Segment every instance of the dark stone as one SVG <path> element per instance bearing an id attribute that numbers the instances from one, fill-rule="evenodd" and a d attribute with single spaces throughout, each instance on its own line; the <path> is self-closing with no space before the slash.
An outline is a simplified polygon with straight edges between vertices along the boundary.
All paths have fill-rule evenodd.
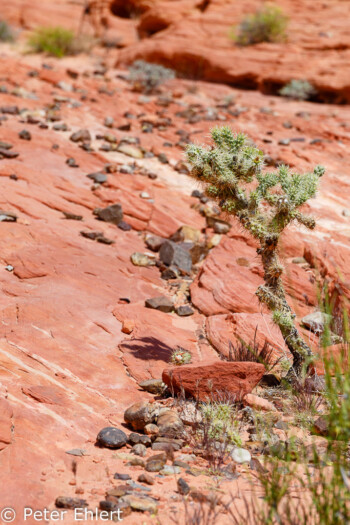
<path id="1" fill-rule="evenodd" d="M 123 124 L 117 127 L 119 128 L 116 129 L 123 131 L 130 131 L 131 129 L 131 123 L 125 123 L 127 124 Z"/>
<path id="2" fill-rule="evenodd" d="M 108 238 L 107 238 L 103 235 L 101 236 L 99 236 L 96 238 L 97 242 L 108 245 L 114 244 L 116 242 L 112 240 Z"/>
<path id="3" fill-rule="evenodd" d="M 161 163 L 166 164 L 169 162 L 165 153 L 161 153 L 158 155 L 158 159 Z"/>
<path id="4" fill-rule="evenodd" d="M 70 140 L 74 142 L 90 142 L 92 138 L 90 132 L 86 129 L 82 129 L 78 131 L 73 133 L 70 137 Z"/>
<path id="5" fill-rule="evenodd" d="M 76 220 L 81 221 L 83 218 L 83 216 L 74 214 L 69 212 L 63 212 L 63 216 L 64 215 L 66 219 L 71 220 Z"/>
<path id="6" fill-rule="evenodd" d="M 123 214 L 122 207 L 120 204 L 114 204 L 102 209 L 98 208 L 94 210 L 94 214 L 101 220 L 107 222 L 117 225 L 121 222 L 123 218 Z"/>
<path id="7" fill-rule="evenodd" d="M 146 446 L 141 443 L 139 443 L 132 446 L 131 453 L 132 453 L 138 456 L 143 457 L 146 455 L 147 451 Z"/>
<path id="8" fill-rule="evenodd" d="M 70 167 L 74 168 L 78 168 L 79 166 L 76 162 L 74 158 L 71 157 L 66 160 L 66 164 Z"/>
<path id="9" fill-rule="evenodd" d="M 152 445 L 152 450 L 157 450 L 167 452 L 170 446 L 175 451 L 182 449 L 184 443 L 183 440 L 169 437 L 159 436 Z"/>
<path id="10" fill-rule="evenodd" d="M 150 235 L 152 236 L 148 236 L 145 240 L 145 243 L 148 248 L 155 252 L 158 252 L 165 241 L 165 239 L 159 236 L 155 235 Z"/>
<path id="11" fill-rule="evenodd" d="M 279 386 L 280 384 L 280 380 L 274 374 L 270 373 L 268 374 L 264 374 L 264 375 L 261 380 L 260 384 L 264 386 L 273 387 Z"/>
<path id="12" fill-rule="evenodd" d="M 98 237 L 102 237 L 103 236 L 103 232 L 93 231 L 80 231 L 80 234 L 84 237 L 92 240 L 96 240 Z"/>
<path id="13" fill-rule="evenodd" d="M 142 444 L 146 446 L 151 446 L 151 439 L 149 436 L 140 434 L 134 432 L 129 435 L 128 442 L 132 445 L 138 444 Z"/>
<path id="14" fill-rule="evenodd" d="M 14 115 L 18 115 L 20 111 L 19 110 L 18 106 L 2 106 L 0 109 L 1 113 L 6 114 Z"/>
<path id="15" fill-rule="evenodd" d="M 139 383 L 139 386 L 144 390 L 150 393 L 155 394 L 162 394 L 164 390 L 165 386 L 162 380 L 163 379 L 149 379 Z"/>
<path id="16" fill-rule="evenodd" d="M 100 431 L 97 437 L 97 443 L 102 446 L 110 448 L 120 448 L 126 445 L 128 439 L 126 434 L 121 430 L 117 428 L 113 427 L 106 427 Z"/>
<path id="17" fill-rule="evenodd" d="M 138 476 L 138 481 L 142 483 L 145 483 L 149 485 L 153 485 L 154 483 L 154 478 L 150 475 L 147 473 L 143 473 Z"/>
<path id="18" fill-rule="evenodd" d="M 58 123 L 60 124 L 54 124 L 53 129 L 56 131 L 63 131 L 63 132 L 68 130 L 68 128 L 67 124 L 63 123 Z"/>
<path id="19" fill-rule="evenodd" d="M 146 471 L 151 472 L 158 472 L 163 469 L 164 465 L 165 465 L 166 461 L 162 459 L 154 459 L 150 458 L 146 463 L 145 468 Z"/>
<path id="20" fill-rule="evenodd" d="M 329 426 L 328 422 L 324 417 L 320 416 L 320 417 L 316 419 L 312 428 L 312 433 L 322 436 L 326 437 L 329 433 Z"/>
<path id="21" fill-rule="evenodd" d="M 189 494 L 190 490 L 190 486 L 188 484 L 183 478 L 179 478 L 177 481 L 178 492 L 182 495 L 186 495 Z"/>
<path id="22" fill-rule="evenodd" d="M 100 510 L 104 511 L 108 511 L 108 512 L 112 511 L 116 511 L 118 508 L 118 504 L 112 501 L 111 501 L 104 500 L 99 502 L 99 506 Z"/>
<path id="23" fill-rule="evenodd" d="M 131 478 L 129 474 L 115 473 L 114 475 L 114 479 L 121 480 L 127 481 L 125 480 L 130 480 Z"/>
<path id="24" fill-rule="evenodd" d="M 175 310 L 178 316 L 189 316 L 194 314 L 194 310 L 188 305 L 184 305 L 176 308 Z"/>
<path id="25" fill-rule="evenodd" d="M 122 221 L 118 224 L 118 228 L 122 230 L 123 231 L 128 231 L 132 230 L 132 226 L 124 221 Z"/>
<path id="26" fill-rule="evenodd" d="M 21 139 L 25 140 L 30 141 L 32 137 L 30 132 L 26 130 L 21 130 L 18 135 L 20 139 Z"/>
<path id="27" fill-rule="evenodd" d="M 87 501 L 83 499 L 60 496 L 56 498 L 55 502 L 56 508 L 77 509 L 87 507 L 88 505 Z"/>
<path id="28" fill-rule="evenodd" d="M 163 312 L 166 313 L 172 312 L 174 309 L 174 305 L 170 299 L 166 297 L 162 296 L 158 297 L 156 297 L 148 299 L 145 301 L 145 307 L 155 309 Z"/>
<path id="29" fill-rule="evenodd" d="M 95 172 L 87 175 L 87 177 L 94 181 L 94 182 L 102 184 L 103 183 L 107 182 L 108 179 L 106 174 L 99 172 Z"/>
<path id="30" fill-rule="evenodd" d="M 19 156 L 19 153 L 17 152 L 7 150 L 9 149 L 4 149 L 0 148 L 0 159 L 1 157 L 9 159 L 16 158 Z"/>
<path id="31" fill-rule="evenodd" d="M 191 194 L 191 196 L 197 198 L 201 198 L 202 194 L 199 190 L 193 190 Z"/>
<path id="32" fill-rule="evenodd" d="M 190 253 L 182 247 L 175 243 L 171 241 L 167 240 L 162 245 L 159 252 L 159 257 L 162 262 L 168 266 L 174 266 L 178 268 L 182 273 L 186 274 L 190 274 L 192 267 L 192 258 Z"/>
<path id="33" fill-rule="evenodd" d="M 180 277 L 180 272 L 176 267 L 172 266 L 169 266 L 171 267 L 165 269 L 161 274 L 161 278 L 165 280 L 169 280 L 176 279 Z"/>

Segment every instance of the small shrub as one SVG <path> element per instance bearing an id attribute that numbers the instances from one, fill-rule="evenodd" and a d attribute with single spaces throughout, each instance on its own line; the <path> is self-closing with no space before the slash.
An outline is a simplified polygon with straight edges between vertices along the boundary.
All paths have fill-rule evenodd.
<path id="1" fill-rule="evenodd" d="M 236 418 L 236 411 L 233 405 L 226 403 L 204 403 L 200 408 L 202 414 L 203 420 L 209 423 L 209 432 L 210 438 L 219 441 L 223 439 L 227 439 L 229 443 L 238 446 L 242 446 L 242 441 L 239 434 L 239 423 Z"/>
<path id="2" fill-rule="evenodd" d="M 156 90 L 162 83 L 175 77 L 175 73 L 172 69 L 166 68 L 160 65 L 149 63 L 143 60 L 139 60 L 130 65 L 128 79 L 131 83 L 136 91 L 140 91 L 149 94 Z"/>
<path id="3" fill-rule="evenodd" d="M 0 20 L 0 42 L 10 42 L 14 41 L 14 35 L 12 30 L 6 21 Z"/>
<path id="4" fill-rule="evenodd" d="M 233 37 L 237 44 L 243 46 L 251 45 L 263 42 L 277 42 L 285 40 L 286 36 L 286 30 L 288 22 L 288 17 L 284 15 L 280 8 L 273 6 L 265 6 L 252 14 L 247 16 L 241 23 L 238 28 L 237 34 L 233 33 Z"/>
<path id="5" fill-rule="evenodd" d="M 316 90 L 310 82 L 306 80 L 292 80 L 287 84 L 283 88 L 278 91 L 281 96 L 296 100 L 308 100 L 316 94 Z"/>
<path id="6" fill-rule="evenodd" d="M 29 38 L 28 43 L 31 50 L 38 53 L 43 53 L 60 58 L 67 55 L 74 55 L 90 50 L 93 44 L 90 38 L 83 36 L 75 37 L 74 32 L 65 28 L 57 26 L 58 27 L 42 27 L 35 30 Z"/>

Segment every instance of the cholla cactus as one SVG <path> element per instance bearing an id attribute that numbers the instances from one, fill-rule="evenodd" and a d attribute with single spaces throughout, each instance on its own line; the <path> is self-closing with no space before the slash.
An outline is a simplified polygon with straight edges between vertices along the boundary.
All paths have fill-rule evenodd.
<path id="1" fill-rule="evenodd" d="M 293 369 L 299 375 L 302 369 L 302 365 L 306 358 L 312 355 L 311 350 L 300 335 L 294 323 L 295 316 L 287 302 L 281 276 L 283 268 L 276 253 L 280 236 L 283 231 L 291 222 L 296 221 L 310 229 L 315 228 L 315 220 L 310 216 L 304 215 L 299 209 L 308 199 L 315 196 L 319 179 L 324 173 L 324 167 L 318 166 L 310 173 L 302 174 L 292 173 L 289 167 L 282 165 L 273 173 L 263 173 L 263 152 L 252 145 L 244 134 L 234 135 L 228 127 L 212 129 L 212 136 L 215 146 L 210 149 L 192 144 L 188 146 L 187 153 L 188 159 L 193 167 L 191 175 L 204 184 L 206 194 L 217 201 L 222 210 L 237 217 L 242 226 L 252 234 L 259 244 L 257 251 L 261 258 L 264 270 L 265 284 L 259 287 L 256 293 L 261 303 L 266 304 L 273 314 L 273 320 L 279 327 L 287 346 L 293 355 Z"/>

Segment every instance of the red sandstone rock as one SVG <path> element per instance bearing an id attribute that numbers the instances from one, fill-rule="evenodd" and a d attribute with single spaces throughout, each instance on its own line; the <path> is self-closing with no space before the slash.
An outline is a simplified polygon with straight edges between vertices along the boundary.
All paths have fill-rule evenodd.
<path id="1" fill-rule="evenodd" d="M 258 411 L 276 411 L 275 407 L 272 403 L 265 399 L 253 394 L 248 394 L 243 398 L 243 402 L 245 406 L 248 406 Z"/>
<path id="2" fill-rule="evenodd" d="M 201 365 L 187 365 L 165 369 L 162 375 L 163 382 L 178 393 L 183 388 L 186 394 L 202 401 L 209 399 L 216 399 L 226 395 L 235 397 L 237 400 L 242 398 L 246 394 L 250 393 L 260 380 L 265 372 L 265 367 L 259 363 L 236 362 L 215 361 Z"/>
<path id="3" fill-rule="evenodd" d="M 135 325 L 134 321 L 131 319 L 125 319 L 123 322 L 122 328 L 122 332 L 127 334 L 131 334 L 134 329 Z"/>

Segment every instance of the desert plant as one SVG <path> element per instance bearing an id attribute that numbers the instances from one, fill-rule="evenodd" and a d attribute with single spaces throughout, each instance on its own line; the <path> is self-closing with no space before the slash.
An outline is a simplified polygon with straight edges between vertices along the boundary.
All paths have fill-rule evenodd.
<path id="1" fill-rule="evenodd" d="M 312 230 L 316 225 L 315 219 L 302 213 L 299 209 L 308 199 L 315 196 L 319 180 L 325 171 L 323 167 L 317 166 L 314 171 L 303 175 L 292 172 L 288 166 L 282 165 L 274 173 L 263 173 L 263 152 L 250 143 L 245 135 L 240 133 L 236 135 L 227 127 L 213 128 L 211 135 L 216 147 L 208 148 L 192 144 L 187 147 L 187 157 L 193 168 L 190 174 L 204 185 L 207 196 L 216 200 L 221 210 L 236 217 L 240 223 L 256 240 L 259 244 L 257 251 L 262 260 L 265 284 L 260 286 L 256 293 L 261 303 L 267 305 L 272 312 L 274 321 L 279 327 L 285 342 L 293 357 L 293 369 L 296 374 L 300 375 L 304 361 L 312 355 L 311 349 L 301 337 L 294 323 L 295 316 L 286 299 L 281 277 L 283 269 L 278 257 L 277 250 L 280 237 L 287 226 L 294 220 Z"/>
<path id="2" fill-rule="evenodd" d="M 141 60 L 136 60 L 129 68 L 129 74 L 127 78 L 136 91 L 141 91 L 147 94 L 151 93 L 157 89 L 162 83 L 175 77 L 175 73 L 172 69 L 166 68 L 160 65 L 154 64 Z"/>
<path id="3" fill-rule="evenodd" d="M 0 42 L 12 42 L 14 39 L 14 34 L 11 28 L 6 21 L 0 20 Z"/>
<path id="4" fill-rule="evenodd" d="M 284 97 L 290 98 L 296 100 L 307 100 L 316 94 L 316 90 L 310 82 L 306 80 L 296 80 L 292 80 L 282 88 L 279 90 L 279 94 Z"/>
<path id="5" fill-rule="evenodd" d="M 236 411 L 234 405 L 229 403 L 211 402 L 200 405 L 200 410 L 202 414 L 203 421 L 209 423 L 208 433 L 210 438 L 219 441 L 226 438 L 229 443 L 239 446 L 242 446 L 242 441 L 239 432 L 239 423 L 236 417 Z"/>
<path id="6" fill-rule="evenodd" d="M 87 37 L 82 36 L 75 37 L 74 32 L 59 26 L 55 27 L 42 27 L 35 30 L 30 36 L 28 42 L 30 48 L 33 52 L 44 53 L 60 58 L 66 55 L 74 55 L 82 52 L 87 51 L 91 48 L 92 44 L 91 40 Z"/>
<path id="7" fill-rule="evenodd" d="M 281 360 L 282 356 L 276 358 L 275 355 L 276 351 L 266 340 L 262 346 L 256 341 L 257 332 L 257 328 L 256 328 L 253 341 L 249 344 L 247 344 L 242 340 L 235 345 L 229 340 L 229 353 L 227 359 L 229 361 L 257 362 L 263 364 L 269 373 Z"/>
<path id="8" fill-rule="evenodd" d="M 191 353 L 179 346 L 172 352 L 170 359 L 170 362 L 175 365 L 179 366 L 181 365 L 190 363 L 192 358 Z"/>
<path id="9" fill-rule="evenodd" d="M 232 36 L 238 45 L 245 46 L 265 42 L 276 42 L 285 40 L 286 36 L 286 30 L 288 22 L 288 18 L 279 7 L 266 5 L 252 14 L 243 19 L 236 31 L 233 31 Z"/>
<path id="10" fill-rule="evenodd" d="M 237 409 L 234 397 L 221 393 L 217 395 L 218 401 L 212 401 L 205 403 L 199 403 L 197 406 L 201 417 L 196 419 L 187 434 L 187 440 L 191 447 L 197 450 L 200 455 L 207 460 L 210 471 L 215 474 L 220 474 L 221 470 L 229 458 L 233 446 L 242 446 L 242 441 L 239 433 L 240 427 L 240 423 L 237 417 Z"/>

